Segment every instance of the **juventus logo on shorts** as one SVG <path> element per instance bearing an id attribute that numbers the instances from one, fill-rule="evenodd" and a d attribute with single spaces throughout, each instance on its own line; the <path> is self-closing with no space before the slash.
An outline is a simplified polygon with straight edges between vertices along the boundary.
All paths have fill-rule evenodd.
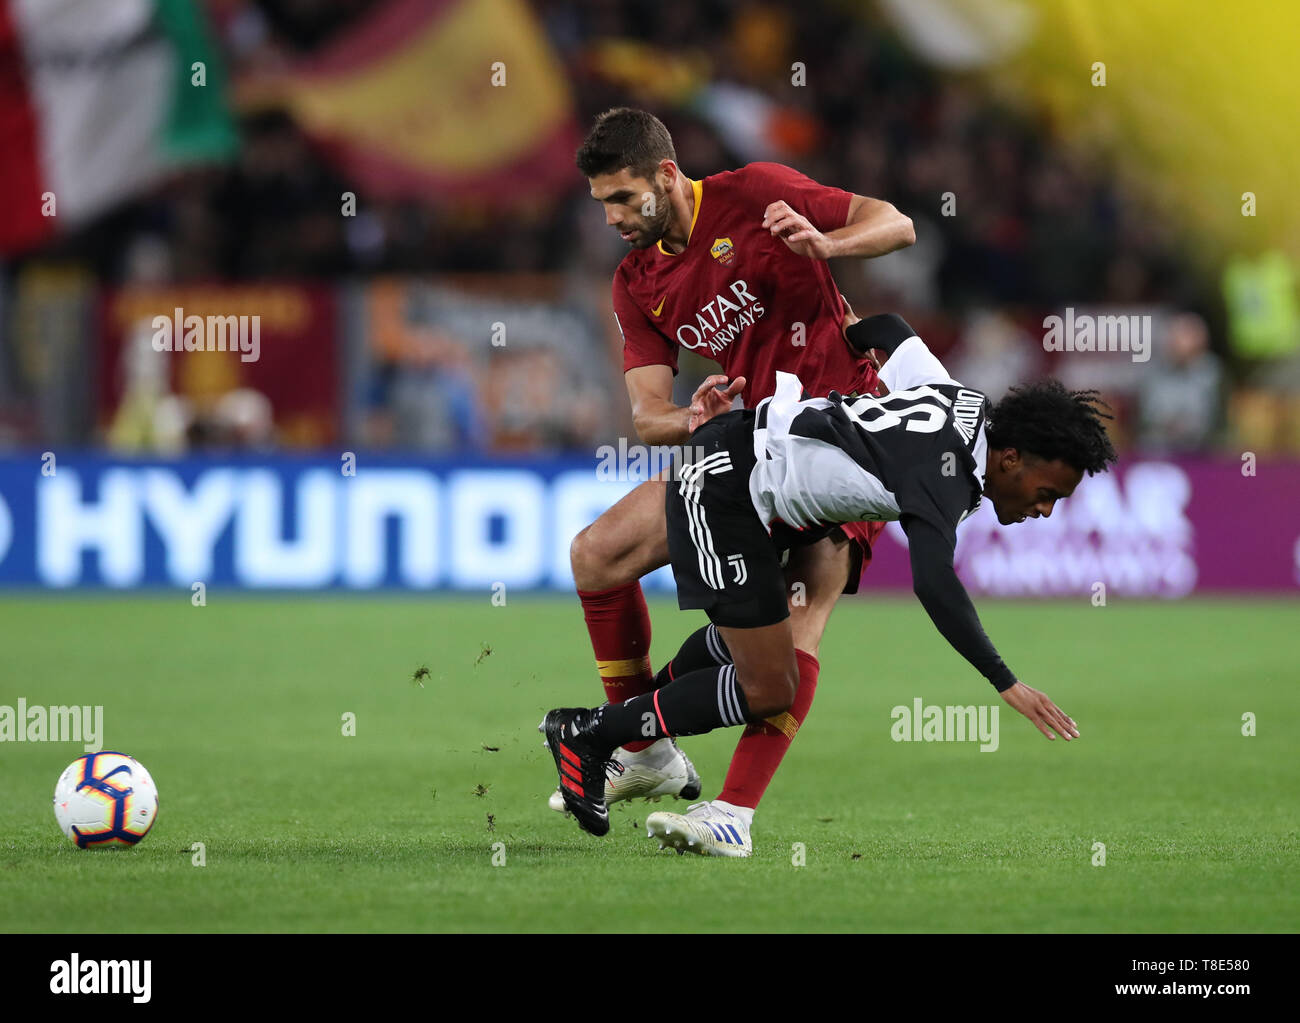
<path id="1" fill-rule="evenodd" d="M 735 569 L 735 575 L 733 582 L 738 585 L 743 585 L 747 579 L 747 571 L 743 555 L 741 554 L 728 555 L 728 563 Z"/>
<path id="2" fill-rule="evenodd" d="M 700 574 L 705 583 L 714 590 L 723 590 L 725 586 L 721 563 L 715 550 L 712 535 L 701 499 L 703 474 L 720 475 L 731 471 L 730 454 L 726 450 L 713 453 L 696 462 L 683 466 L 681 470 L 679 492 L 683 498 L 691 539 L 698 552 Z"/>

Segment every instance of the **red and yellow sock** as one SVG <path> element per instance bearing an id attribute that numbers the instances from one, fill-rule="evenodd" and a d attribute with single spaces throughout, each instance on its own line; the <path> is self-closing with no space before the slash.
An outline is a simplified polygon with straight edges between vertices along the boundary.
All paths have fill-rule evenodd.
<path id="1" fill-rule="evenodd" d="M 788 711 L 758 723 L 747 726 L 733 755 L 719 800 L 741 807 L 756 808 L 778 768 L 795 735 L 809 713 L 815 692 L 819 670 L 819 660 L 804 651 L 796 650 L 799 673 L 799 683 L 794 702 Z"/>
<path id="2" fill-rule="evenodd" d="M 578 591 L 607 701 L 614 705 L 654 690 L 654 679 L 648 655 L 651 637 L 651 626 L 647 607 L 639 581 L 622 586 L 600 591 Z M 648 746 L 651 742 L 634 742 L 624 747 L 634 752 Z"/>

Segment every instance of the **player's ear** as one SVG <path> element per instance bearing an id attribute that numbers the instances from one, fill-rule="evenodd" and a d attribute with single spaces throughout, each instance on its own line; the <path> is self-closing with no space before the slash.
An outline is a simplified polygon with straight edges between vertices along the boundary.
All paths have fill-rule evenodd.
<path id="1" fill-rule="evenodd" d="M 665 192 L 671 190 L 675 183 L 680 170 L 672 160 L 666 158 L 660 161 L 656 174 L 656 183 Z"/>
<path id="2" fill-rule="evenodd" d="M 1008 473 L 1016 471 L 1020 467 L 1022 462 L 1022 458 L 1020 452 L 1016 449 L 1011 447 L 1003 449 L 999 462 L 1003 471 Z"/>

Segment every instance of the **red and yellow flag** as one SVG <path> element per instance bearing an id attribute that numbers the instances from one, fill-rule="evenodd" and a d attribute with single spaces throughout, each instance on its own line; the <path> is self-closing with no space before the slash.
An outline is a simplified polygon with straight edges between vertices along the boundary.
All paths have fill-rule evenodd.
<path id="1" fill-rule="evenodd" d="M 573 154 L 579 141 L 565 72 L 528 5 L 522 0 L 390 0 L 324 51 L 274 76 L 245 79 L 237 92 L 242 107 L 282 106 L 360 187 L 382 196 L 460 199 L 491 195 L 495 201 L 524 201 L 546 196 L 574 184 Z"/>

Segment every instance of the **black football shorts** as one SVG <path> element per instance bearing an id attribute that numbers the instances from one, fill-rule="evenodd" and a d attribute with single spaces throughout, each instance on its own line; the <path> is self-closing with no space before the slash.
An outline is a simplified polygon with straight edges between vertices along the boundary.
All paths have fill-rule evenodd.
<path id="1" fill-rule="evenodd" d="M 755 462 L 753 450 L 753 410 L 737 410 L 715 417 L 690 436 L 689 451 L 694 461 L 680 466 L 667 486 L 666 507 L 669 552 L 681 609 L 704 609 L 712 622 L 723 627 L 752 628 L 775 624 L 789 617 L 780 553 L 750 501 L 749 478 Z"/>

